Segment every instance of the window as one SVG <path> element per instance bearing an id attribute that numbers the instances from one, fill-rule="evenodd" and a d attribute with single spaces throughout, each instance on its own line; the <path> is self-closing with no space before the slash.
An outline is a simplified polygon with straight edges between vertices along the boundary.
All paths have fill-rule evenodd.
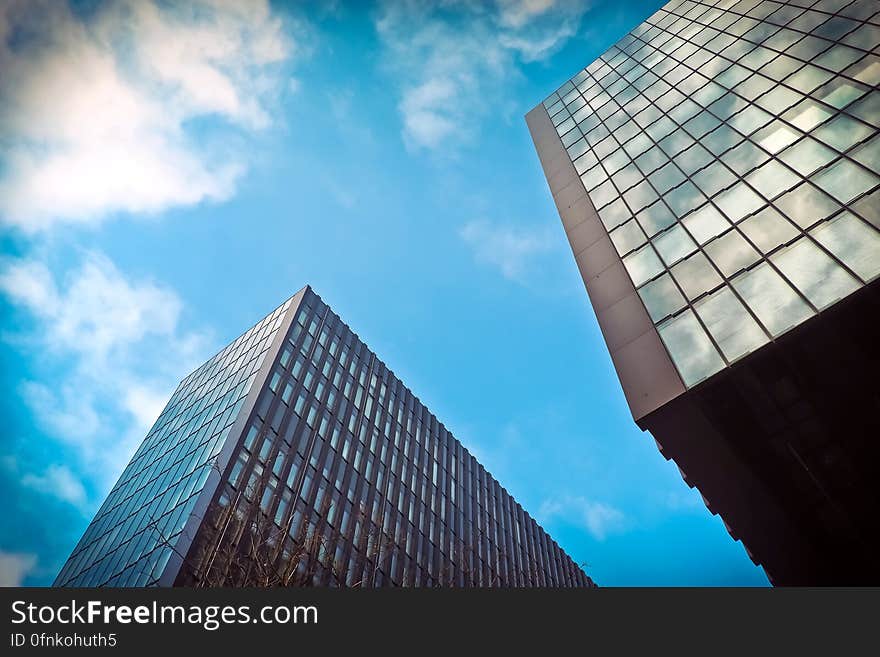
<path id="1" fill-rule="evenodd" d="M 845 152 L 852 146 L 865 138 L 872 133 L 872 128 L 843 114 L 839 114 L 833 119 L 813 132 L 812 134 L 825 143 L 841 152 Z"/>
<path id="2" fill-rule="evenodd" d="M 706 245 L 706 252 L 711 260 L 716 264 L 725 277 L 730 277 L 737 272 L 750 266 L 760 259 L 760 255 L 755 250 L 738 231 L 732 230 Z"/>
<path id="3" fill-rule="evenodd" d="M 675 223 L 676 218 L 664 203 L 657 202 L 642 211 L 637 215 L 637 219 L 640 224 L 647 235 L 651 236 Z"/>
<path id="4" fill-rule="evenodd" d="M 654 202 L 658 197 L 647 181 L 644 181 L 624 192 L 624 198 L 630 208 L 637 212 Z"/>
<path id="5" fill-rule="evenodd" d="M 759 209 L 766 203 L 763 199 L 744 183 L 741 182 L 720 194 L 715 200 L 718 206 L 731 221 L 736 222 Z"/>
<path id="6" fill-rule="evenodd" d="M 771 256 L 771 260 L 782 272 L 817 308 L 822 309 L 853 291 L 859 286 L 856 280 L 807 237 L 802 237 L 794 243 Z"/>
<path id="7" fill-rule="evenodd" d="M 819 225 L 810 232 L 813 237 L 865 281 L 870 281 L 880 273 L 880 233 L 876 230 L 849 212 L 844 212 L 829 221 Z"/>
<path id="8" fill-rule="evenodd" d="M 801 322 L 813 313 L 804 300 L 766 263 L 761 263 L 756 267 L 741 274 L 731 281 L 732 285 L 772 335 L 778 335 Z"/>
<path id="9" fill-rule="evenodd" d="M 833 112 L 827 108 L 811 100 L 804 100 L 781 116 L 801 130 L 808 131 L 813 129 L 831 116 Z"/>
<path id="10" fill-rule="evenodd" d="M 826 194 L 808 183 L 802 184 L 774 201 L 774 205 L 780 209 L 783 214 L 795 222 L 803 228 L 807 228 L 817 221 L 826 217 L 838 209 L 839 205 Z"/>
<path id="11" fill-rule="evenodd" d="M 835 78 L 819 89 L 815 91 L 813 95 L 824 102 L 841 110 L 866 93 L 868 89 L 857 84 L 841 78 Z"/>
<path id="12" fill-rule="evenodd" d="M 699 244 L 703 244 L 710 239 L 723 232 L 730 227 L 730 223 L 722 216 L 714 206 L 710 204 L 706 204 L 685 218 L 682 223 L 696 240 Z"/>
<path id="13" fill-rule="evenodd" d="M 800 177 L 776 160 L 770 160 L 758 169 L 747 176 L 746 180 L 753 188 L 757 190 L 767 199 L 772 199 L 796 185 L 801 181 Z"/>
<path id="14" fill-rule="evenodd" d="M 722 280 L 704 254 L 698 252 L 673 267 L 671 272 L 688 298 L 692 300 L 721 284 Z"/>
<path id="15" fill-rule="evenodd" d="M 828 163 L 838 156 L 835 152 L 818 141 L 809 137 L 805 138 L 788 148 L 779 155 L 780 159 L 803 176 L 807 176 Z"/>
<path id="16" fill-rule="evenodd" d="M 724 362 L 690 309 L 678 316 L 666 321 L 658 327 L 659 333 L 685 384 L 689 387 L 710 376 L 724 367 Z"/>
<path id="17" fill-rule="evenodd" d="M 780 245 L 793 239 L 799 232 L 792 224 L 773 208 L 768 207 L 742 222 L 738 226 L 743 232 L 765 255 Z"/>
<path id="18" fill-rule="evenodd" d="M 686 301 L 669 274 L 665 274 L 655 280 L 650 282 L 639 289 L 639 293 L 653 321 L 657 322 L 681 309 L 686 305 Z"/>
<path id="19" fill-rule="evenodd" d="M 858 166 L 846 160 L 842 159 L 813 177 L 814 182 L 833 197 L 842 203 L 850 202 L 858 196 L 876 186 L 880 180 L 877 176 Z"/>
<path id="20" fill-rule="evenodd" d="M 693 179 L 696 184 L 706 195 L 711 196 L 734 183 L 738 179 L 726 166 L 717 160 L 705 168 L 695 173 Z"/>
<path id="21" fill-rule="evenodd" d="M 667 265 L 671 265 L 691 253 L 697 248 L 692 239 L 680 225 L 674 225 L 672 228 L 656 237 L 652 241 L 661 257 Z"/>
<path id="22" fill-rule="evenodd" d="M 777 153 L 800 137 L 800 134 L 790 128 L 780 121 L 775 121 L 761 131 L 756 133 L 754 137 L 755 141 L 761 145 L 765 150 L 771 153 Z"/>
<path id="23" fill-rule="evenodd" d="M 686 181 L 681 185 L 665 195 L 665 199 L 672 210 L 678 217 L 681 217 L 704 203 L 706 199 L 691 181 Z"/>
<path id="24" fill-rule="evenodd" d="M 856 148 L 850 155 L 862 164 L 876 172 L 880 172 L 880 137 L 874 137 L 871 141 Z"/>
<path id="25" fill-rule="evenodd" d="M 729 287 L 723 287 L 697 303 L 695 309 L 726 358 L 731 361 L 753 351 L 767 342 L 767 336 Z"/>
<path id="26" fill-rule="evenodd" d="M 758 166 L 768 159 L 767 154 L 749 141 L 745 141 L 721 156 L 721 160 L 729 167 L 738 174 L 743 175 L 754 168 Z"/>
<path id="27" fill-rule="evenodd" d="M 685 178 L 684 174 L 672 163 L 670 162 L 650 175 L 649 179 L 657 190 L 662 194 L 682 182 Z"/>
<path id="28" fill-rule="evenodd" d="M 635 220 L 630 220 L 610 233 L 611 240 L 620 255 L 622 256 L 645 243 L 646 238 L 638 224 Z"/>

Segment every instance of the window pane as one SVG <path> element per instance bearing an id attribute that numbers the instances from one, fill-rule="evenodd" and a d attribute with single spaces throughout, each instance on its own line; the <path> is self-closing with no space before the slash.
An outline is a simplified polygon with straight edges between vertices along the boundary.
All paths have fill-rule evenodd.
<path id="1" fill-rule="evenodd" d="M 721 278 L 703 253 L 698 252 L 670 269 L 673 275 L 689 299 L 693 300 L 703 293 L 716 287 L 722 283 Z"/>
<path id="2" fill-rule="evenodd" d="M 648 244 L 637 251 L 624 258 L 623 262 L 635 286 L 638 287 L 655 276 L 663 270 L 663 266 L 650 244 Z"/>
<path id="3" fill-rule="evenodd" d="M 846 151 L 854 144 L 867 137 L 873 131 L 868 126 L 843 114 L 839 115 L 816 130 L 812 134 L 822 141 L 842 152 Z"/>
<path id="4" fill-rule="evenodd" d="M 728 120 L 729 123 L 740 132 L 747 135 L 769 123 L 773 117 L 766 112 L 754 105 L 751 105 Z"/>
<path id="5" fill-rule="evenodd" d="M 624 150 L 618 149 L 611 154 L 603 159 L 602 163 L 605 169 L 609 174 L 613 174 L 629 163 L 629 158 Z"/>
<path id="6" fill-rule="evenodd" d="M 814 176 L 813 180 L 817 185 L 842 203 L 846 203 L 875 186 L 880 180 L 874 175 L 861 167 L 846 160 L 842 159 Z"/>
<path id="7" fill-rule="evenodd" d="M 671 314 L 675 313 L 686 305 L 686 301 L 668 273 L 664 275 L 639 289 L 639 293 L 653 321 L 656 322 Z"/>
<path id="8" fill-rule="evenodd" d="M 699 144 L 696 144 L 685 151 L 675 156 L 674 161 L 686 174 L 690 175 L 713 160 L 713 155 Z"/>
<path id="9" fill-rule="evenodd" d="M 615 185 L 617 185 L 617 189 L 624 190 L 628 189 L 644 178 L 641 171 L 639 171 L 635 164 L 629 164 L 612 176 Z"/>
<path id="10" fill-rule="evenodd" d="M 873 93 L 860 100 L 847 109 L 847 112 L 875 126 L 880 126 L 880 95 Z"/>
<path id="11" fill-rule="evenodd" d="M 780 114 L 797 102 L 803 99 L 803 96 L 785 87 L 779 85 L 758 99 L 756 102 L 774 114 Z"/>
<path id="12" fill-rule="evenodd" d="M 778 152 L 795 141 L 801 136 L 798 133 L 779 121 L 776 121 L 754 135 L 754 140 L 770 153 L 774 153 Z"/>
<path id="13" fill-rule="evenodd" d="M 725 276 L 729 277 L 738 271 L 747 268 L 759 260 L 760 256 L 738 231 L 733 230 L 708 244 L 705 249 L 709 257 L 718 267 Z"/>
<path id="14" fill-rule="evenodd" d="M 844 212 L 827 222 L 819 225 L 811 231 L 811 235 L 864 280 L 869 281 L 880 273 L 880 233 L 854 215 Z"/>
<path id="15" fill-rule="evenodd" d="M 809 239 L 803 236 L 793 244 L 771 256 L 771 260 L 794 285 L 818 308 L 822 309 L 858 288 L 858 282 Z"/>
<path id="16" fill-rule="evenodd" d="M 703 204 L 707 200 L 691 181 L 686 182 L 674 189 L 665 196 L 666 201 L 675 214 L 680 217 Z"/>
<path id="17" fill-rule="evenodd" d="M 737 179 L 735 175 L 726 167 L 720 162 L 716 161 L 704 169 L 699 171 L 692 176 L 695 183 L 706 195 L 711 196 L 734 183 Z"/>
<path id="18" fill-rule="evenodd" d="M 746 181 L 768 199 L 772 199 L 791 188 L 801 181 L 801 177 L 796 174 L 776 160 L 770 160 L 747 177 Z"/>
<path id="19" fill-rule="evenodd" d="M 880 173 L 880 136 L 876 136 L 870 141 L 856 148 L 851 154 L 853 158 L 874 171 Z"/>
<path id="20" fill-rule="evenodd" d="M 619 197 L 617 190 L 614 187 L 610 180 L 603 183 L 588 193 L 596 208 L 601 208 L 609 202 Z"/>
<path id="21" fill-rule="evenodd" d="M 581 180 L 584 185 L 585 189 L 589 191 L 593 189 L 603 182 L 607 180 L 607 175 L 602 167 L 597 164 L 588 169 L 585 173 L 581 175 Z"/>
<path id="22" fill-rule="evenodd" d="M 868 89 L 857 84 L 842 78 L 837 78 L 832 80 L 821 88 L 817 90 L 813 96 L 834 107 L 842 109 L 866 93 Z"/>
<path id="23" fill-rule="evenodd" d="M 743 273 L 731 281 L 733 286 L 764 325 L 775 336 L 798 324 L 811 315 L 812 311 L 803 299 L 765 262 L 752 269 Z"/>
<path id="24" fill-rule="evenodd" d="M 710 376 L 724 367 L 724 362 L 700 325 L 692 311 L 688 310 L 683 314 L 669 320 L 658 327 L 658 331 L 685 383 L 689 387 Z"/>
<path id="25" fill-rule="evenodd" d="M 598 213 L 606 230 L 611 230 L 628 220 L 632 215 L 622 199 L 618 199 L 601 209 Z"/>
<path id="26" fill-rule="evenodd" d="M 785 83 L 806 94 L 831 78 L 833 74 L 810 65 L 808 65 L 788 78 Z"/>
<path id="27" fill-rule="evenodd" d="M 840 207 L 834 200 L 813 186 L 803 182 L 800 186 L 782 196 L 774 201 L 774 205 L 787 217 L 803 228 L 806 228 L 817 221 L 830 215 Z"/>
<path id="28" fill-rule="evenodd" d="M 652 240 L 664 262 L 668 265 L 670 265 L 696 250 L 696 246 L 691 238 L 680 225 L 676 225 Z"/>
<path id="29" fill-rule="evenodd" d="M 808 131 L 812 129 L 824 121 L 832 115 L 833 111 L 811 100 L 805 100 L 784 114 L 783 117 L 801 130 Z"/>
<path id="30" fill-rule="evenodd" d="M 652 236 L 658 232 L 672 225 L 676 221 L 675 217 L 663 202 L 657 202 L 645 209 L 636 216 L 638 220 L 647 235 Z"/>
<path id="31" fill-rule="evenodd" d="M 767 341 L 767 336 L 729 287 L 723 287 L 697 304 L 694 308 L 727 359 L 732 361 L 756 349 Z"/>
<path id="32" fill-rule="evenodd" d="M 699 244 L 703 244 L 717 235 L 723 232 L 730 227 L 730 224 L 712 204 L 706 204 L 685 218 L 682 222 Z"/>
<path id="33" fill-rule="evenodd" d="M 635 220 L 631 220 L 610 233 L 611 239 L 620 256 L 622 256 L 645 243 L 646 238 L 638 224 Z"/>
<path id="34" fill-rule="evenodd" d="M 769 207 L 742 222 L 739 227 L 748 238 L 764 253 L 768 253 L 778 246 L 791 240 L 798 234 L 798 230 L 780 214 L 772 208 Z"/>
<path id="35" fill-rule="evenodd" d="M 597 164 L 597 159 L 591 150 L 579 158 L 574 162 L 576 170 L 580 176 L 582 175 Z"/>
<path id="36" fill-rule="evenodd" d="M 749 214 L 753 213 L 764 205 L 765 201 L 748 186 L 741 182 L 729 189 L 721 193 L 715 200 L 716 203 L 729 219 L 735 222 Z"/>
<path id="37" fill-rule="evenodd" d="M 683 127 L 691 133 L 694 137 L 699 138 L 720 125 L 720 120 L 708 112 L 704 111 L 687 121 Z"/>
<path id="38" fill-rule="evenodd" d="M 670 162 L 650 175 L 650 180 L 653 184 L 659 193 L 663 194 L 686 179 L 684 175 L 674 164 Z"/>
<path id="39" fill-rule="evenodd" d="M 667 157 L 657 146 L 650 148 L 650 149 L 636 158 L 636 163 L 641 170 L 646 174 L 661 166 L 668 161 Z"/>
<path id="40" fill-rule="evenodd" d="M 837 157 L 836 152 L 811 137 L 806 137 L 780 154 L 779 158 L 797 171 L 803 176 L 807 176 L 831 161 Z"/>
<path id="41" fill-rule="evenodd" d="M 722 156 L 721 160 L 738 174 L 743 175 L 757 166 L 766 161 L 769 157 L 766 153 L 751 143 L 746 141 Z"/>
<path id="42" fill-rule="evenodd" d="M 643 182 L 631 188 L 624 194 L 624 198 L 631 208 L 636 212 L 649 205 L 658 198 L 656 194 L 646 181 Z"/>

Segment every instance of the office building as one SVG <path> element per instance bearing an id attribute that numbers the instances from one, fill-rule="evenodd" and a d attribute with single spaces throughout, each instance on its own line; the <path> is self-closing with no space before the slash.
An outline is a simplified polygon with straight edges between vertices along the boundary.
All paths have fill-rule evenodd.
<path id="1" fill-rule="evenodd" d="M 313 291 L 307 286 L 182 381 L 54 582 L 60 586 L 487 586 L 595 586 L 590 578 Z"/>
<path id="2" fill-rule="evenodd" d="M 876 381 L 880 365 L 880 291 L 877 280 L 880 268 L 880 3 L 870 0 L 708 0 L 673 0 L 652 15 L 525 116 L 562 222 L 634 419 L 652 434 L 665 457 L 672 460 L 775 584 L 866 584 L 879 582 L 880 514 L 880 395 Z"/>

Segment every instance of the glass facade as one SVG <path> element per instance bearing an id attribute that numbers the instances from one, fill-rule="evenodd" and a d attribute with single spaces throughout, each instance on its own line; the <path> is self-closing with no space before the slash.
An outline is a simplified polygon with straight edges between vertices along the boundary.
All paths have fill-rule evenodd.
<path id="1" fill-rule="evenodd" d="M 325 586 L 595 586 L 589 577 L 312 290 L 307 287 L 182 381 L 55 581 L 61 586 L 141 586 L 145 585 L 226 586 L 314 585 Z"/>
<path id="2" fill-rule="evenodd" d="M 245 585 L 396 586 L 593 586 L 592 581 L 443 425 L 316 294 L 307 291 L 210 510 L 177 581 L 190 586 Z"/>
<path id="3" fill-rule="evenodd" d="M 772 0 L 671 1 L 546 99 L 544 106 L 622 262 L 686 387 L 692 387 L 876 279 L 880 270 L 880 5 L 875 0 L 794 0 L 786 3 Z"/>
<path id="4" fill-rule="evenodd" d="M 155 584 L 161 576 L 179 536 L 200 494 L 259 371 L 290 304 L 290 299 L 181 381 L 176 390 L 92 521 L 56 579 L 55 586 L 89 587 L 98 586 L 142 586 Z"/>

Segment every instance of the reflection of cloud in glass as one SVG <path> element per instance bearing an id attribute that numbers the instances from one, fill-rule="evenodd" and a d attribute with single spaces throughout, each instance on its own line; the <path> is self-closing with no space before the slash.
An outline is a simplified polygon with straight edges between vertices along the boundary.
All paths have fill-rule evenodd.
<path id="1" fill-rule="evenodd" d="M 811 309 L 779 275 L 765 262 L 754 269 L 743 273 L 732 281 L 732 285 L 740 294 L 759 319 L 775 336 L 798 324 L 812 314 Z"/>
<path id="2" fill-rule="evenodd" d="M 858 287 L 857 281 L 836 263 L 822 250 L 806 237 L 802 237 L 792 245 L 775 254 L 771 258 L 772 262 L 777 265 L 782 272 L 817 308 L 822 309 L 853 291 Z"/>
<path id="3" fill-rule="evenodd" d="M 869 281 L 880 273 L 880 234 L 865 223 L 850 213 L 845 212 L 830 221 L 815 228 L 811 233 L 816 239 L 864 280 Z"/>
<path id="4" fill-rule="evenodd" d="M 658 327 L 662 339 L 687 386 L 691 386 L 706 378 L 724 367 L 724 362 L 698 322 L 692 311 L 689 310 Z"/>

